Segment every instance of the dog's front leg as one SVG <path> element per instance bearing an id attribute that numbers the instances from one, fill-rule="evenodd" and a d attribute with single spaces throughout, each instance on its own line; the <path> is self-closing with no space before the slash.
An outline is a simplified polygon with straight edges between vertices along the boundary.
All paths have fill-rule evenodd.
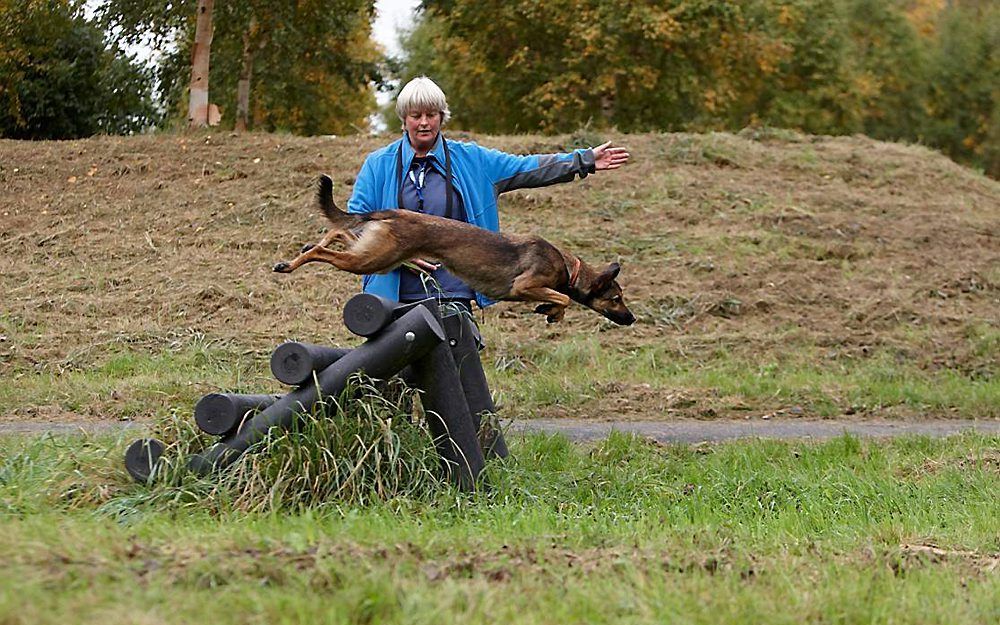
<path id="1" fill-rule="evenodd" d="M 546 321 L 549 323 L 554 323 L 562 321 L 568 306 L 565 306 L 557 304 L 552 304 L 552 308 L 546 311 Z"/>
<path id="2" fill-rule="evenodd" d="M 535 301 L 542 302 L 534 311 L 545 315 L 548 322 L 553 323 L 561 321 L 564 317 L 566 309 L 572 300 L 566 295 L 547 287 L 530 287 L 526 288 L 513 290 L 511 294 L 525 301 Z"/>

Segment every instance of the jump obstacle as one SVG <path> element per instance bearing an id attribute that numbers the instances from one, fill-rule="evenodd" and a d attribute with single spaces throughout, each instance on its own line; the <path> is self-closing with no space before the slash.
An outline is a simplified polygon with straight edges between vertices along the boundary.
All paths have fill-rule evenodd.
<path id="1" fill-rule="evenodd" d="M 341 396 L 351 375 L 360 371 L 377 380 L 399 375 L 410 385 L 419 389 L 427 423 L 448 478 L 465 491 L 474 489 L 487 457 L 505 458 L 509 453 L 502 433 L 486 419 L 496 411 L 478 355 L 478 331 L 467 314 L 446 314 L 433 298 L 404 305 L 371 294 L 358 294 L 348 301 L 343 312 L 346 328 L 367 341 L 351 350 L 289 341 L 275 348 L 270 360 L 271 373 L 281 382 L 296 387 L 285 395 L 249 395 L 214 393 L 204 396 L 195 406 L 195 420 L 201 431 L 221 437 L 212 447 L 187 459 L 187 468 L 200 475 L 207 475 L 233 464 L 247 449 L 263 440 L 271 428 L 291 429 L 300 414 L 308 413 L 317 402 Z M 125 467 L 136 481 L 147 483 L 166 447 L 155 439 L 138 439 L 130 445 L 125 454 Z"/>

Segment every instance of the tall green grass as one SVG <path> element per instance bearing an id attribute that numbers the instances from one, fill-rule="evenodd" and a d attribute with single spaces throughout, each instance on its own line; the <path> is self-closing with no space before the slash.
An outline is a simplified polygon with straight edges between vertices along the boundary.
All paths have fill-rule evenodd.
<path id="1" fill-rule="evenodd" d="M 1000 488 L 1000 439 L 971 433 L 942 440 L 916 437 L 874 442 L 846 436 L 826 443 L 750 441 L 713 445 L 660 445 L 618 433 L 593 446 L 578 446 L 557 435 L 511 438 L 512 458 L 488 465 L 487 488 L 465 495 L 416 471 L 394 495 L 368 479 L 364 496 L 349 496 L 334 483 L 316 488 L 317 467 L 345 466 L 316 458 L 316 450 L 331 443 L 277 436 L 241 470 L 261 469 L 260 482 L 233 474 L 186 496 L 175 496 L 182 484 L 133 484 L 120 466 L 125 437 L 0 437 L 0 623 L 128 622 L 409 623 L 451 622 L 726 623 L 994 623 L 998 614 L 1000 531 L 996 494 Z M 379 432 L 343 421 L 344 432 Z M 239 483 L 260 506 L 240 501 Z"/>
<path id="2" fill-rule="evenodd" d="M 81 470 L 74 465 L 64 480 L 49 485 L 49 493 L 75 507 L 92 507 L 115 516 L 128 516 L 141 510 L 161 508 L 213 510 L 217 513 L 284 512 L 315 508 L 364 505 L 401 498 L 426 499 L 442 487 L 441 463 L 425 421 L 414 412 L 416 393 L 397 379 L 379 382 L 355 374 L 340 397 L 318 402 L 310 412 L 299 415 L 292 429 L 273 428 L 226 470 L 203 478 L 187 469 L 188 458 L 214 444 L 216 439 L 199 431 L 191 418 L 175 413 L 154 424 L 150 435 L 165 444 L 164 452 L 143 488 L 135 488 L 113 466 L 121 463 L 121 457 L 103 456 L 93 466 L 96 478 L 88 482 L 77 479 Z M 109 469 L 117 479 L 106 479 Z"/>
<path id="3" fill-rule="evenodd" d="M 414 515 L 405 532 L 435 531 L 482 523 L 499 530 L 498 539 L 553 533 L 566 536 L 598 534 L 647 542 L 685 528 L 778 545 L 788 538 L 823 536 L 849 542 L 879 533 L 900 541 L 926 533 L 949 545 L 1000 550 L 996 494 L 1000 481 L 1000 439 L 971 433 L 944 440 L 916 437 L 872 442 L 848 436 L 819 444 L 762 440 L 718 445 L 661 445 L 617 432 L 596 446 L 580 448 L 559 435 L 536 435 L 516 440 L 516 452 L 510 460 L 489 463 L 480 491 L 463 495 L 441 480 L 432 440 L 419 423 L 395 424 L 398 406 L 391 405 L 339 413 L 335 419 L 309 419 L 294 432 L 276 433 L 225 472 L 203 480 L 168 467 L 148 484 L 135 484 L 123 469 L 122 456 L 127 440 L 101 437 L 6 437 L 0 440 L 0 503 L 5 514 L 22 518 L 54 511 L 89 514 L 129 522 L 166 513 L 225 518 L 252 518 L 259 514 L 317 514 L 334 519 L 352 518 L 360 511 L 371 520 L 404 508 Z M 178 437 L 166 450 L 176 461 L 198 445 Z"/>

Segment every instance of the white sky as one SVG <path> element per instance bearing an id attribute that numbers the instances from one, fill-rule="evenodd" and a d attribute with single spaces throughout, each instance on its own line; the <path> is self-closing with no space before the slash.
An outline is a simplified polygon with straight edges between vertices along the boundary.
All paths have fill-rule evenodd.
<path id="1" fill-rule="evenodd" d="M 384 46 L 387 52 L 392 55 L 399 55 L 398 35 L 399 28 L 407 28 L 412 21 L 415 11 L 421 0 L 377 0 L 375 5 L 376 11 L 376 19 L 373 25 L 373 38 Z"/>
<path id="2" fill-rule="evenodd" d="M 376 0 L 376 18 L 373 24 L 373 38 L 382 45 L 389 55 L 398 56 L 400 51 L 398 37 L 399 31 L 408 27 L 421 0 Z M 384 132 L 386 127 L 380 115 L 374 114 L 368 119 L 372 132 Z M 379 92 L 375 94 L 377 103 L 381 107 L 387 104 L 391 99 L 391 94 Z"/>

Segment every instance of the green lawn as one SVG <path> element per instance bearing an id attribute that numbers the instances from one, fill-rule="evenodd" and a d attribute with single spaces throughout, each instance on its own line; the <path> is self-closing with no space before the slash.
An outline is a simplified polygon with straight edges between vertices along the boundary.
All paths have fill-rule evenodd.
<path id="1" fill-rule="evenodd" d="M 1000 438 L 969 433 L 948 439 L 906 438 L 886 442 L 845 437 L 824 443 L 753 441 L 693 446 L 661 446 L 619 434 L 596 446 L 578 446 L 556 435 L 512 439 L 512 459 L 490 464 L 487 490 L 468 496 L 420 476 L 411 488 L 370 488 L 369 497 L 307 499 L 276 495 L 269 512 L 247 512 L 234 487 L 248 488 L 248 482 L 229 481 L 227 489 L 187 479 L 149 487 L 130 483 L 120 464 L 127 440 L 105 437 L 0 437 L 0 623 L 433 623 L 992 623 L 1000 617 Z M 298 457 L 291 467 L 287 448 L 251 465 L 271 473 L 272 493 L 291 480 L 307 490 L 323 473 L 302 480 L 302 471 L 319 471 L 319 461 Z"/>

